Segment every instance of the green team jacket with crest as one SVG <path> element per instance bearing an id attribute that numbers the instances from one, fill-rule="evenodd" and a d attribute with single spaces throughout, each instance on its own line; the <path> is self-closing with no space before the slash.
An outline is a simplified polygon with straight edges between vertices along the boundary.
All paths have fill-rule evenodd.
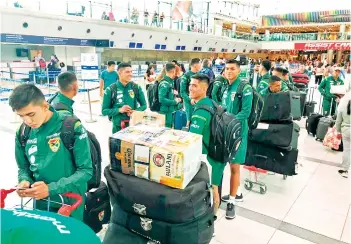
<path id="1" fill-rule="evenodd" d="M 77 193 L 82 196 L 84 200 L 85 194 L 87 190 L 87 183 L 91 178 L 93 173 L 90 149 L 90 144 L 87 132 L 80 122 L 75 123 L 74 147 L 73 154 L 63 145 L 60 136 L 61 129 L 64 118 L 69 114 L 56 112 L 53 108 L 49 108 L 53 113 L 52 117 L 44 124 L 39 128 L 31 129 L 27 143 L 23 149 L 20 140 L 20 131 L 18 130 L 16 134 L 15 147 L 15 156 L 18 167 L 18 182 L 28 181 L 32 184 L 35 182 L 42 181 L 48 185 L 50 198 L 55 201 L 61 202 L 57 195 L 69 192 Z M 84 201 L 80 207 L 72 213 L 72 217 L 82 220 L 84 208 Z M 38 208 L 42 209 L 46 209 L 46 203 L 42 202 L 42 204 L 37 203 Z"/>
<path id="2" fill-rule="evenodd" d="M 241 102 L 236 95 L 238 86 L 241 82 L 240 78 L 237 78 L 233 83 L 228 85 L 223 95 L 222 103 L 222 107 L 226 109 L 230 113 L 235 115 L 237 119 L 241 121 L 242 131 L 242 141 L 235 157 L 231 162 L 234 163 L 244 164 L 245 163 L 247 147 L 248 133 L 249 130 L 248 125 L 248 119 L 251 113 L 252 104 L 253 96 L 253 91 L 251 85 L 247 84 L 243 89 Z M 241 108 L 239 107 L 241 103 Z"/>
<path id="3" fill-rule="evenodd" d="M 160 110 L 160 114 L 165 114 L 166 118 L 166 127 L 172 128 L 172 122 L 173 114 L 177 109 L 177 103 L 175 100 L 175 96 L 173 91 L 174 89 L 174 82 L 170 77 L 166 76 L 160 81 L 158 93 L 160 105 L 161 105 Z"/>
<path id="4" fill-rule="evenodd" d="M 213 88 L 211 94 L 212 100 L 216 102 L 216 103 L 220 105 L 221 104 L 222 96 L 223 94 L 221 93 L 225 91 L 224 90 L 223 88 L 228 85 L 228 81 L 224 76 L 220 75 L 217 77 L 216 77 L 215 81 L 213 84 Z"/>
<path id="5" fill-rule="evenodd" d="M 53 106 L 59 103 L 61 103 L 65 105 L 68 109 L 68 112 L 72 114 L 74 113 L 73 111 L 73 107 L 72 107 L 74 103 L 75 102 L 71 99 L 67 97 L 60 92 L 59 92 L 55 98 L 51 101 L 51 105 L 53 105 Z"/>
<path id="6" fill-rule="evenodd" d="M 107 116 L 111 116 L 113 124 L 113 133 L 118 132 L 121 128 L 121 121 L 126 120 L 130 120 L 130 117 L 125 113 L 119 113 L 119 109 L 125 105 L 129 105 L 132 109 L 132 110 L 143 111 L 147 108 L 145 97 L 141 87 L 137 84 L 138 93 L 138 97 L 135 93 L 133 89 L 133 84 L 135 87 L 136 83 L 130 82 L 125 86 L 118 80 L 116 84 L 117 86 L 116 96 L 115 99 L 115 103 L 111 104 L 112 95 L 111 86 L 107 87 L 104 93 L 102 108 L 102 115 Z"/>

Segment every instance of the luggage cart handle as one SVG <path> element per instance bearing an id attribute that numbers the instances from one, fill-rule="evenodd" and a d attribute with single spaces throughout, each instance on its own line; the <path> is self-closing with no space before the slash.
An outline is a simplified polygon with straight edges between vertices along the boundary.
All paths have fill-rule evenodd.
<path id="1" fill-rule="evenodd" d="M 72 211 L 73 211 L 79 207 L 82 203 L 82 197 L 80 195 L 73 193 L 64 193 L 66 194 L 62 194 L 62 196 L 69 198 L 75 199 L 77 201 L 71 205 L 64 205 L 58 210 L 58 214 L 65 216 L 70 216 Z"/>
<path id="2" fill-rule="evenodd" d="M 17 189 L 8 189 L 10 190 L 1 189 L 0 192 L 0 208 L 4 208 L 5 206 L 5 200 L 8 194 L 9 194 L 15 191 Z"/>

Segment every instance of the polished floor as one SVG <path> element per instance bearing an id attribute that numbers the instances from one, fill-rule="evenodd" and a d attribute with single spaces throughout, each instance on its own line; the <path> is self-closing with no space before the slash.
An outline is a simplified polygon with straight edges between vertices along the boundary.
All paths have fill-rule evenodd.
<path id="1" fill-rule="evenodd" d="M 337 172 L 341 163 L 342 153 L 331 151 L 306 133 L 304 120 L 298 122 L 301 128 L 299 143 L 298 175 L 284 179 L 282 175 L 274 174 L 261 175 L 259 179 L 267 185 L 267 193 L 263 195 L 253 191 L 249 192 L 242 188 L 245 201 L 236 205 L 237 217 L 233 220 L 226 220 L 224 216 L 225 212 L 225 204 L 220 207 L 218 220 L 215 225 L 216 235 L 213 239 L 212 244 L 304 244 L 324 244 L 351 243 L 350 225 L 351 221 L 350 194 L 350 180 L 341 177 Z M 0 102 L 0 143 L 1 153 L 0 188 L 7 188 L 15 185 L 17 172 L 14 154 L 14 134 L 20 124 L 6 102 Z M 79 95 L 74 106 L 76 113 L 82 120 L 86 128 L 90 130 L 96 134 L 102 146 L 104 167 L 108 164 L 108 137 L 111 132 L 111 123 L 105 118 L 100 116 L 100 103 L 92 103 L 92 117 L 98 121 L 94 123 L 86 123 L 90 119 L 88 105 L 80 101 L 87 99 L 87 96 Z M 230 172 L 226 168 L 223 185 L 224 194 L 228 193 Z M 10 207 L 19 203 L 19 198 L 14 195 L 8 198 L 6 204 Z M 242 184 L 249 175 L 248 171 L 242 169 Z M 98 95 L 94 91 L 91 99 L 96 100 Z M 317 91 L 314 100 L 319 101 L 319 95 Z"/>

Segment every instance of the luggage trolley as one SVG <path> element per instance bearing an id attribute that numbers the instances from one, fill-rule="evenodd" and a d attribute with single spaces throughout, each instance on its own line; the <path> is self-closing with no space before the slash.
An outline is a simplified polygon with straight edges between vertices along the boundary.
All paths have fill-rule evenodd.
<path id="1" fill-rule="evenodd" d="M 258 191 L 262 194 L 265 194 L 267 191 L 267 187 L 265 183 L 258 181 L 258 174 L 266 174 L 269 172 L 266 170 L 262 170 L 264 169 L 257 168 L 254 166 L 246 166 L 245 164 L 244 169 L 247 169 L 249 172 L 249 178 L 247 178 L 246 177 L 244 186 L 246 190 L 251 191 L 254 185 L 258 185 L 260 187 L 260 191 Z M 254 173 L 255 181 L 251 180 L 251 173 Z M 287 175 L 283 175 L 283 179 L 285 180 L 287 179 Z"/>
<path id="2" fill-rule="evenodd" d="M 70 216 L 72 212 L 80 206 L 82 202 L 82 198 L 80 195 L 73 193 L 66 193 L 58 196 L 61 198 L 61 203 L 58 203 L 62 205 L 58 211 L 58 215 L 59 214 L 63 216 Z M 8 194 L 12 193 L 17 190 L 15 189 L 17 188 L 12 188 L 8 190 L 4 189 L 0 189 L 0 208 L 5 208 L 5 200 Z M 28 200 L 25 204 L 22 197 L 21 200 L 20 208 L 24 210 L 25 207 L 30 209 L 27 205 L 29 202 L 33 200 L 33 208 L 31 209 L 35 210 L 36 208 L 36 200 L 32 198 Z M 64 203 L 63 197 L 72 198 L 70 199 L 75 199 L 76 201 L 74 204 L 70 205 Z M 47 201 L 48 204 L 47 207 L 48 212 L 50 208 L 50 203 L 57 203 L 57 202 L 52 201 L 48 198 L 42 200 Z M 14 208 L 18 207 L 18 205 L 15 205 Z"/>

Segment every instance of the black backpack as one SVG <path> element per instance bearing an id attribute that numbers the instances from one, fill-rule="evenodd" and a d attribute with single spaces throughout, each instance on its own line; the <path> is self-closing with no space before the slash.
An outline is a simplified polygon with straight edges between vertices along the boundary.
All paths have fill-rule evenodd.
<path id="1" fill-rule="evenodd" d="M 101 163 L 102 161 L 100 144 L 94 134 L 88 131 L 87 132 L 90 143 L 90 147 L 91 155 L 93 170 L 93 174 L 92 178 L 88 182 L 88 190 L 99 187 L 101 179 Z M 80 121 L 76 116 L 72 115 L 73 116 L 67 116 L 64 120 L 61 129 L 60 137 L 64 145 L 71 153 L 74 160 L 73 154 L 74 144 L 74 125 Z M 20 127 L 20 135 L 19 140 L 23 149 L 28 141 L 31 128 L 23 123 Z"/>
<path id="2" fill-rule="evenodd" d="M 111 88 L 111 97 L 110 108 L 112 108 L 115 103 L 117 99 L 117 86 L 116 82 L 110 86 Z M 134 104 L 135 102 L 135 108 L 137 108 L 137 99 L 139 96 L 139 89 L 138 85 L 134 82 L 130 82 L 132 83 L 132 89 L 135 95 Z M 112 118 L 111 116 L 110 116 L 108 118 L 111 122 Z"/>
<path id="3" fill-rule="evenodd" d="M 212 99 L 212 92 L 215 80 L 211 80 L 208 87 L 206 94 L 206 96 Z"/>
<path id="4" fill-rule="evenodd" d="M 222 163 L 226 163 L 230 161 L 235 155 L 240 145 L 242 139 L 241 134 L 241 123 L 234 115 L 229 113 L 223 108 L 219 106 L 213 101 L 213 107 L 206 105 L 200 105 L 196 106 L 194 112 L 200 109 L 203 109 L 211 113 L 212 117 L 210 127 L 211 127 L 210 140 L 209 145 L 205 145 L 208 152 L 208 156 L 214 160 L 218 161 Z"/>
<path id="5" fill-rule="evenodd" d="M 255 90 L 257 89 L 252 88 L 253 94 L 252 106 L 250 115 L 248 119 L 248 123 L 249 129 L 250 130 L 256 129 L 260 121 L 261 115 L 263 109 L 264 103 L 263 99 L 260 94 Z M 240 106 L 239 111 L 241 110 L 243 94 L 243 91 L 246 85 L 253 87 L 247 82 L 241 82 L 237 90 L 236 97 L 241 100 L 240 101 Z"/>
<path id="6" fill-rule="evenodd" d="M 159 112 L 160 110 L 161 105 L 159 101 L 158 90 L 160 81 L 156 81 L 155 83 L 150 85 L 148 89 L 147 93 L 149 104 L 150 110 L 155 112 Z"/>

